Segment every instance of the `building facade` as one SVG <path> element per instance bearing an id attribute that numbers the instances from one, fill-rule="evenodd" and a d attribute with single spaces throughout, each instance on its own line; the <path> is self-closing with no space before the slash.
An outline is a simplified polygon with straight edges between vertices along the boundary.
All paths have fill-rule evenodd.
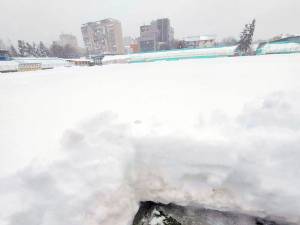
<path id="1" fill-rule="evenodd" d="M 173 48 L 174 36 L 174 30 L 171 26 L 170 21 L 167 17 L 163 19 L 159 19 L 154 21 L 152 21 L 150 25 L 144 25 L 140 27 L 140 40 L 139 38 L 140 48 L 141 52 L 145 52 L 163 50 L 167 50 Z"/>
<path id="2" fill-rule="evenodd" d="M 139 43 L 138 39 L 135 39 L 129 36 L 128 37 L 124 37 L 124 44 L 125 54 L 138 53 L 139 51 Z"/>
<path id="3" fill-rule="evenodd" d="M 174 30 L 171 26 L 170 21 L 168 18 L 162 18 L 164 19 L 160 19 L 156 20 L 156 25 L 159 32 L 158 35 L 158 40 L 159 50 L 168 50 L 172 48 L 173 47 L 174 37 Z"/>
<path id="4" fill-rule="evenodd" d="M 124 54 L 124 50 L 123 37 L 121 23 L 117 20 L 109 18 L 110 19 L 105 19 L 100 21 L 92 22 L 87 23 L 82 25 L 81 29 L 84 43 L 86 47 L 88 52 L 90 55 L 105 54 Z"/>
<path id="5" fill-rule="evenodd" d="M 157 42 L 158 38 L 158 30 L 155 23 L 153 22 L 149 25 L 144 25 L 140 27 L 140 39 L 139 37 L 140 48 L 141 52 L 145 52 L 154 51 L 158 50 L 158 46 Z"/>

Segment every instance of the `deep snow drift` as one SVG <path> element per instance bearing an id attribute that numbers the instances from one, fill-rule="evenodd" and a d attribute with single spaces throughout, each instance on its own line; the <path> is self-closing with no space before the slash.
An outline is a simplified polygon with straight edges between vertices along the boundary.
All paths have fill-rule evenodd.
<path id="1" fill-rule="evenodd" d="M 64 68 L 47 71 L 5 74 L 0 76 L 0 222 L 5 225 L 83 225 L 119 225 L 130 224 L 138 208 L 139 201 L 158 201 L 164 203 L 174 202 L 183 205 L 199 204 L 214 209 L 245 212 L 260 216 L 272 216 L 281 217 L 300 224 L 300 149 L 300 62 L 300 54 L 230 58 L 208 59 L 124 65 L 113 65 L 89 68 Z"/>

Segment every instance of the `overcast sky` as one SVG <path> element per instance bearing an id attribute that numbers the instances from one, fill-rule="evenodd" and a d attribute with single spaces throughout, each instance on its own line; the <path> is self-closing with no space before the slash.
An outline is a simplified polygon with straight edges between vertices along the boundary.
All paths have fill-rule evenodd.
<path id="1" fill-rule="evenodd" d="M 175 36 L 179 38 L 184 36 L 214 34 L 221 38 L 227 36 L 238 36 L 245 23 L 250 22 L 255 17 L 257 21 L 256 39 L 268 38 L 277 34 L 283 33 L 300 34 L 300 0 L 247 0 L 0 0 L 1 17 L 0 24 L 0 38 L 6 41 L 9 39 L 13 41 L 20 39 L 24 39 L 28 41 L 36 41 L 41 40 L 48 42 L 57 39 L 60 33 L 72 33 L 76 35 L 80 43 L 82 43 L 80 28 L 82 23 L 102 19 L 109 17 L 119 19 L 122 23 L 124 36 L 138 36 L 139 26 L 148 23 L 153 19 L 165 17 L 169 17 L 175 30 Z"/>

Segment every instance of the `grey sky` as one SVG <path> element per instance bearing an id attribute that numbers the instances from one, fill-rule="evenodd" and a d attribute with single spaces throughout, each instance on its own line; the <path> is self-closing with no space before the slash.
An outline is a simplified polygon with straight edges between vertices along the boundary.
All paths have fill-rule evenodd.
<path id="1" fill-rule="evenodd" d="M 124 35 L 138 36 L 139 26 L 145 23 L 149 23 L 153 19 L 164 17 L 169 17 L 175 29 L 175 36 L 179 38 L 185 36 L 201 34 L 214 34 L 221 38 L 225 36 L 237 36 L 245 23 L 250 21 L 254 16 L 257 20 L 257 25 L 256 38 L 267 38 L 280 33 L 287 33 L 300 34 L 300 0 L 247 0 L 0 0 L 1 17 L 0 24 L 0 38 L 6 40 L 10 39 L 14 41 L 18 39 L 24 39 L 30 41 L 42 40 L 48 42 L 57 39 L 58 35 L 63 32 L 75 34 L 81 43 L 81 37 L 80 28 L 81 24 L 90 21 L 99 20 L 108 17 L 119 19 L 122 23 Z"/>

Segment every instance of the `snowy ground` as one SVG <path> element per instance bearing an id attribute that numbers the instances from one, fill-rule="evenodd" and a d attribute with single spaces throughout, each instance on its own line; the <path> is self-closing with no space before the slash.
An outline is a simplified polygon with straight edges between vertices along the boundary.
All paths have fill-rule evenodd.
<path id="1" fill-rule="evenodd" d="M 87 68 L 62 68 L 53 70 L 24 73 L 0 74 L 0 224 L 9 225 L 80 225 L 84 224 L 119 225 L 129 224 L 138 208 L 138 202 L 144 200 L 160 201 L 165 203 L 174 202 L 184 205 L 200 204 L 213 208 L 249 212 L 259 215 L 275 215 L 300 224 L 300 76 L 300 54 L 190 60 L 182 61 L 116 65 Z"/>

